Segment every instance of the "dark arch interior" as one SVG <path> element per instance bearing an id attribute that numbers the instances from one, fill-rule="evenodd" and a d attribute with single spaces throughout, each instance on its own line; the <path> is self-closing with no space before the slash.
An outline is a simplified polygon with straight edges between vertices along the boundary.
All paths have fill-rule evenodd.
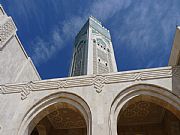
<path id="1" fill-rule="evenodd" d="M 39 133 L 36 127 L 35 127 L 31 134 L 32 135 L 39 135 Z"/>
<path id="2" fill-rule="evenodd" d="M 145 101 L 134 101 L 132 100 L 125 104 L 119 114 L 117 124 L 117 129 L 118 135 L 180 135 L 180 120 L 172 113 L 166 109 L 154 103 L 149 102 Z"/>
<path id="3" fill-rule="evenodd" d="M 35 127 L 31 133 L 31 135 L 86 135 L 87 133 L 87 128 L 85 120 L 83 116 L 79 110 L 72 106 L 66 103 L 62 103 L 60 104 L 55 106 L 51 106 L 48 111 L 52 110 L 53 110 L 52 112 L 48 114 L 41 120 L 39 122 Z M 43 113 L 44 112 L 41 112 L 41 116 Z M 44 111 L 45 114 L 47 111 Z"/>

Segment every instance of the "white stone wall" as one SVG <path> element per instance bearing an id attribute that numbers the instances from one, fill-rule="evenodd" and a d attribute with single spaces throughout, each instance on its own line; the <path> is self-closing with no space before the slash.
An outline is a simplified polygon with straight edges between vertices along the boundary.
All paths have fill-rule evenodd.
<path id="1" fill-rule="evenodd" d="M 54 103 L 61 102 L 61 98 L 67 98 L 69 101 L 73 96 L 74 103 L 86 104 L 90 109 L 83 108 L 87 113 L 89 118 L 87 119 L 88 123 L 88 135 L 117 135 L 117 116 L 120 110 L 127 101 L 137 96 L 141 96 L 142 101 L 145 95 L 149 98 L 145 100 L 154 102 L 161 106 L 161 103 L 167 103 L 162 105 L 165 108 L 171 111 L 180 119 L 180 106 L 179 87 L 175 87 L 175 84 L 179 84 L 178 80 L 179 76 L 179 67 L 176 71 L 171 67 L 158 68 L 132 71 L 120 72 L 98 75 L 92 75 L 56 79 L 36 81 L 29 81 L 32 80 L 38 80 L 40 79 L 38 74 L 30 59 L 25 52 L 15 33 L 16 29 L 13 29 L 14 33 L 12 35 L 8 33 L 8 38 L 4 38 L 3 42 L 1 42 L 0 61 L 0 135 L 28 135 L 28 132 L 30 123 L 36 124 L 44 116 L 38 116 L 38 114 L 46 108 Z M 93 73 L 92 62 L 88 64 L 88 73 Z M 92 54 L 92 48 L 88 56 L 89 58 L 93 59 Z M 158 101 L 151 100 L 151 97 L 155 97 Z M 90 39 L 87 44 L 92 44 L 92 40 Z M 92 38 L 90 32 L 87 37 Z M 20 83 L 14 83 L 12 82 L 22 82 Z M 33 121 L 35 117 L 37 121 Z M 0 16 L 2 13 L 0 9 Z M 4 84 L 6 83 L 13 83 L 11 84 Z"/>
<path id="2" fill-rule="evenodd" d="M 0 106 L 1 104 L 0 113 L 0 135 L 22 135 L 17 133 L 25 128 L 30 121 L 34 118 L 39 109 L 44 109 L 49 104 L 45 101 L 53 100 L 52 95 L 57 95 L 61 93 L 67 93 L 75 95 L 82 100 L 89 106 L 90 110 L 91 118 L 89 117 L 91 134 L 93 135 L 97 135 L 101 134 L 106 135 L 111 135 L 110 131 L 113 130 L 112 127 L 116 127 L 116 121 L 113 120 L 116 115 L 111 112 L 115 99 L 126 97 L 126 100 L 133 98 L 134 96 L 138 96 L 138 92 L 141 90 L 141 95 L 147 95 L 154 96 L 159 99 L 167 101 L 167 105 L 162 107 L 168 108 L 170 103 L 176 107 L 176 113 L 180 115 L 180 99 L 172 93 L 172 70 L 170 66 L 166 68 L 162 68 L 143 70 L 134 71 L 117 73 L 104 75 L 97 75 L 63 78 L 58 79 L 46 80 L 34 82 L 21 84 L 16 84 L 4 85 L 0 86 Z M 134 95 L 129 96 L 125 96 L 131 91 L 135 91 Z M 71 99 L 68 96 L 67 99 Z M 78 103 L 78 99 L 73 99 L 77 100 Z"/>
<path id="3" fill-rule="evenodd" d="M 90 27 L 90 31 L 91 37 L 90 39 L 92 44 L 89 45 L 93 46 L 93 64 L 92 69 L 93 67 L 93 73 L 95 74 L 99 74 L 108 73 L 117 72 L 117 67 L 114 55 L 114 51 L 112 45 L 111 39 L 109 39 L 102 34 L 96 30 L 94 28 Z"/>
<path id="4" fill-rule="evenodd" d="M 13 22 L 12 19 L 5 14 L 2 14 L 4 15 L 0 16 L 0 55 L 0 84 L 10 83 L 25 82 L 35 80 L 40 80 L 40 77 L 36 70 L 36 69 L 33 64 L 29 57 L 27 55 L 25 51 L 16 34 L 16 27 Z M 0 14 L 1 15 L 2 11 L 3 11 L 2 7 L 0 7 Z"/>
<path id="5" fill-rule="evenodd" d="M 169 61 L 169 65 L 171 66 L 175 66 L 179 64 L 180 64 L 180 27 L 179 25 L 176 29 L 176 31 L 173 44 L 170 57 Z"/>

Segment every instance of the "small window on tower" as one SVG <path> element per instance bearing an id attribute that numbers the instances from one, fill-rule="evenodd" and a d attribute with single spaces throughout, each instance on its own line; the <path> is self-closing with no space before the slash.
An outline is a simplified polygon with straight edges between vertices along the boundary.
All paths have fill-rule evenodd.
<path id="1" fill-rule="evenodd" d="M 109 64 L 105 63 L 106 66 Z"/>
<path id="2" fill-rule="evenodd" d="M 109 48 L 107 48 L 107 51 L 110 52 Z"/>
<path id="3" fill-rule="evenodd" d="M 93 43 L 96 43 L 96 41 L 97 40 L 93 39 Z"/>
<path id="4" fill-rule="evenodd" d="M 100 59 L 97 60 L 100 62 Z"/>

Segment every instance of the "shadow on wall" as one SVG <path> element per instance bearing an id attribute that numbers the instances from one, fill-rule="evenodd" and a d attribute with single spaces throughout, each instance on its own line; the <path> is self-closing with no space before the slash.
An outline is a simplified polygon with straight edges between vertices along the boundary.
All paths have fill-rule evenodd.
<path id="1" fill-rule="evenodd" d="M 172 92 L 179 96 L 180 96 L 180 65 L 178 66 L 176 66 L 172 68 L 172 75 L 173 73 L 172 80 Z"/>

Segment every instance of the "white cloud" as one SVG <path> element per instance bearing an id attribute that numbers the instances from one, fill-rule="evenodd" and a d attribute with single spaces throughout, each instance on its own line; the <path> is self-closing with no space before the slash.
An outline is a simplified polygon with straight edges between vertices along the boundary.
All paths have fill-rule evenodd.
<path id="1" fill-rule="evenodd" d="M 164 35 L 164 42 L 169 40 L 169 33 L 171 33 L 172 27 L 174 25 L 173 18 L 171 14 L 178 10 L 174 9 L 178 3 L 169 1 L 163 2 L 147 1 L 138 1 L 138 4 L 136 4 L 136 7 L 131 7 L 128 13 L 124 13 L 123 20 L 118 19 L 122 16 L 115 17 L 112 21 L 117 23 L 122 22 L 125 28 L 121 27 L 115 29 L 110 33 L 115 33 L 117 40 L 121 40 L 122 42 L 126 42 L 130 49 L 134 50 L 138 50 L 139 54 L 143 53 L 144 54 L 148 51 L 159 48 L 158 38 L 159 34 Z M 36 63 L 43 63 L 49 59 L 60 50 L 65 46 L 67 40 L 74 38 L 76 33 L 77 33 L 85 22 L 89 15 L 92 15 L 103 21 L 105 21 L 109 19 L 121 11 L 131 6 L 134 1 L 130 0 L 94 0 L 89 7 L 84 9 L 83 13 L 69 16 L 65 21 L 60 23 L 60 25 L 56 28 L 60 30 L 53 32 L 56 33 L 47 40 L 37 38 L 34 42 L 35 45 L 33 57 Z M 162 29 L 163 33 L 157 33 L 156 29 L 158 25 Z M 156 18 L 160 19 L 158 24 L 155 24 Z M 166 46 L 162 46 L 164 50 L 170 47 Z M 42 54 L 37 53 L 40 49 Z M 178 13 L 173 16 L 180 15 Z M 57 45 L 59 41 L 60 46 Z M 49 51 L 47 54 L 47 50 Z M 147 49 L 150 48 L 152 49 Z"/>
<path id="2" fill-rule="evenodd" d="M 39 37 L 36 38 L 31 44 L 33 47 L 33 52 L 32 59 L 33 59 L 35 64 L 38 65 L 49 60 L 51 58 L 60 50 L 63 48 L 64 44 L 62 39 L 60 35 L 58 30 L 54 29 L 51 35 L 53 35 L 47 40 L 45 40 Z"/>
<path id="3" fill-rule="evenodd" d="M 85 19 L 87 18 L 78 16 L 72 16 L 69 20 L 65 20 L 63 23 L 62 30 L 63 35 L 67 36 L 65 37 L 69 37 L 73 38 L 77 32 L 78 32 L 85 22 L 86 21 Z"/>
<path id="4" fill-rule="evenodd" d="M 64 45 L 69 38 L 74 38 L 76 33 L 78 32 L 85 22 L 89 15 L 94 15 L 103 20 L 106 20 L 122 8 L 128 7 L 130 4 L 130 0 L 124 0 L 121 2 L 118 1 L 120 0 L 106 0 L 102 2 L 103 1 L 97 0 L 99 1 L 94 1 L 89 8 L 90 9 L 86 9 L 82 14 L 83 15 L 73 15 L 58 26 L 57 29 L 62 29 L 57 31 L 56 30 L 54 31 L 52 36 L 47 40 L 40 38 L 39 37 L 34 40 L 32 44 L 33 44 L 33 52 L 32 57 L 36 65 L 43 63 L 47 61 L 53 57 L 57 52 L 61 50 Z M 63 37 L 63 41 L 62 39 L 61 37 Z"/>
<path id="5" fill-rule="evenodd" d="M 97 0 L 99 1 L 95 1 L 90 8 L 90 14 L 94 15 L 98 18 L 102 19 L 104 21 L 109 18 L 111 17 L 120 10 L 123 9 L 124 9 L 130 6 L 131 2 L 131 0 L 105 0 L 101 1 L 103 0 Z"/>

